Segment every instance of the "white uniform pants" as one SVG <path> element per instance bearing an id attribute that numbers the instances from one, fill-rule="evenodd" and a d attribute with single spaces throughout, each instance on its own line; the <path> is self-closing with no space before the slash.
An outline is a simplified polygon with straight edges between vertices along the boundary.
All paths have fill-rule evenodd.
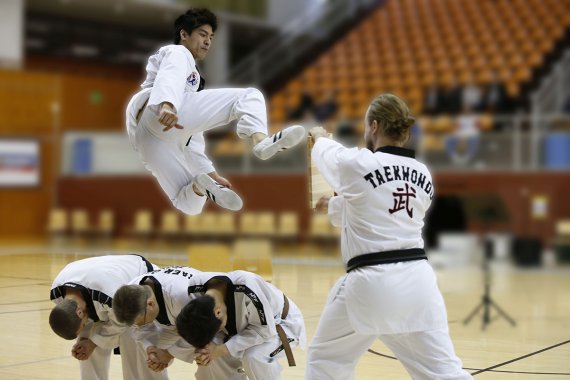
<path id="1" fill-rule="evenodd" d="M 378 337 L 394 354 L 402 363 L 412 378 L 416 380 L 455 380 L 472 379 L 471 375 L 462 369 L 462 362 L 456 357 L 447 326 L 406 333 L 375 334 L 371 333 L 357 333 L 353 324 L 356 319 L 350 314 L 355 311 L 347 307 L 347 292 L 344 282 L 353 283 L 342 278 L 332 290 L 318 325 L 315 335 L 309 347 L 305 380 L 350 380 L 355 378 L 354 372 L 359 359 Z M 368 304 L 370 319 L 383 319 L 382 315 L 373 311 L 379 309 L 374 305 Z M 406 266 L 417 272 L 425 263 L 410 264 L 396 269 Z M 356 274 L 362 278 L 374 278 L 375 274 L 370 272 Z M 391 283 L 396 292 L 392 297 L 401 298 L 405 293 L 399 294 L 396 283 Z M 385 290 L 381 286 L 375 287 L 371 282 L 367 288 L 381 292 Z M 410 306 L 400 300 L 402 310 L 407 310 Z M 426 300 L 430 312 L 437 303 L 429 304 L 430 300 Z M 407 295 L 412 298 L 414 291 L 412 287 Z M 412 303 L 422 302 L 414 299 Z M 445 316 L 445 308 L 441 312 Z M 440 325 L 437 321 L 434 326 Z M 427 275 L 430 271 L 424 271 Z M 415 317 L 421 318 L 420 314 Z"/>
<path id="2" fill-rule="evenodd" d="M 241 359 L 229 356 L 219 358 L 207 367 L 199 367 L 196 376 L 196 380 L 277 380 L 281 379 L 281 373 L 282 367 L 278 361 L 286 356 L 285 351 L 283 350 L 281 341 L 277 335 L 273 340 L 259 345 L 254 346 L 245 350 Z M 304 321 L 301 310 L 289 299 L 289 313 L 286 319 L 282 320 L 280 324 L 290 341 L 291 348 L 300 347 L 305 348 L 306 335 Z M 216 337 L 213 341 L 218 344 L 221 343 Z"/>
<path id="3" fill-rule="evenodd" d="M 209 365 L 205 367 L 198 366 L 195 376 L 196 380 L 248 380 L 244 371 L 241 360 L 228 356 L 221 358 L 219 358 Z"/>
<path id="4" fill-rule="evenodd" d="M 286 354 L 282 347 L 282 343 L 277 335 L 273 341 L 251 347 L 245 351 L 242 359 L 243 365 L 249 380 L 280 380 L 282 367 L 278 360 L 285 358 Z M 304 350 L 306 338 L 304 319 L 300 310 L 296 304 L 289 298 L 289 312 L 286 318 L 280 324 L 289 340 L 294 339 L 289 343 L 292 349 L 299 346 Z"/>
<path id="5" fill-rule="evenodd" d="M 179 123 L 184 129 L 173 128 L 164 132 L 155 111 L 148 107 L 143 112 L 140 120 L 134 131 L 134 140 L 131 140 L 145 166 L 157 179 L 160 185 L 176 208 L 187 214 L 199 214 L 205 204 L 205 197 L 199 197 L 194 193 L 191 184 L 194 177 L 205 172 L 213 171 L 213 167 L 205 155 L 203 136 L 194 138 L 189 142 L 196 145 L 188 147 L 186 145 L 191 137 L 202 132 L 227 125 L 237 120 L 237 134 L 243 138 L 258 132 L 267 134 L 267 112 L 264 98 L 260 91 L 252 88 L 245 89 L 215 89 L 186 93 L 183 103 L 178 111 Z M 144 90 L 134 96 L 149 97 L 149 90 Z M 135 107 L 142 102 L 132 100 L 128 106 Z M 133 136 L 133 132 L 129 131 L 129 135 Z M 130 113 L 136 114 L 137 109 Z M 196 143 L 195 139 L 202 139 Z"/>
<path id="6" fill-rule="evenodd" d="M 147 355 L 142 343 L 136 342 L 133 338 L 132 328 L 128 328 L 120 337 L 120 347 L 123 375 L 123 380 L 168 380 L 168 375 L 166 370 L 159 373 L 149 370 L 146 363 Z M 113 350 L 111 349 L 104 349 L 97 347 L 88 359 L 80 362 L 81 380 L 109 380 L 110 360 Z"/>

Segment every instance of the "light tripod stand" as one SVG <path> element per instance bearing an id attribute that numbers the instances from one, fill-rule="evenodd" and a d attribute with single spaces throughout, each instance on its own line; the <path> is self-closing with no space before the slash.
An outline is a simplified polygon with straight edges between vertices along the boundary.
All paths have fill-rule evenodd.
<path id="1" fill-rule="evenodd" d="M 487 235 L 490 224 L 505 222 L 509 219 L 503 204 L 500 198 L 493 194 L 476 194 L 462 197 L 462 202 L 466 212 L 468 220 L 480 223 L 483 229 L 482 235 L 484 240 L 483 259 L 484 290 L 481 301 L 463 321 L 463 325 L 467 325 L 478 312 L 482 309 L 482 327 L 484 330 L 491 321 L 491 309 L 495 310 L 499 316 L 505 318 L 512 326 L 516 326 L 516 321 L 505 312 L 491 297 L 491 274 L 489 261 L 493 258 L 493 243 Z"/>

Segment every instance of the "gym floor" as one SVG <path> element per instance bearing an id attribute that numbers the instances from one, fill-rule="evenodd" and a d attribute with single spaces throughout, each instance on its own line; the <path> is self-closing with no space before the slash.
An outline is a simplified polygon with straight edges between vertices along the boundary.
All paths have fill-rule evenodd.
<path id="1" fill-rule="evenodd" d="M 491 323 L 483 330 L 481 313 L 476 314 L 467 326 L 463 322 L 480 301 L 483 293 L 483 276 L 478 266 L 436 270 L 440 287 L 447 305 L 450 330 L 457 354 L 471 372 L 486 368 L 548 348 L 547 350 L 476 375 L 475 379 L 520 379 L 547 380 L 563 374 L 570 378 L 570 343 L 551 348 L 550 347 L 570 340 L 570 267 L 559 267 L 552 269 L 520 269 L 504 263 L 492 266 L 491 294 L 494 301 L 518 323 L 513 327 L 493 310 Z M 27 380 L 77 379 L 79 375 L 77 361 L 70 356 L 72 342 L 61 339 L 52 332 L 46 320 L 53 305 L 49 300 L 49 291 L 54 276 L 69 262 L 90 256 L 111 253 L 140 253 L 159 266 L 186 265 L 187 257 L 182 246 L 138 245 L 121 241 L 95 246 L 81 242 L 68 242 L 56 245 L 40 240 L 18 241 L 0 241 L 0 334 L 2 341 L 0 348 L 0 379 Z M 273 256 L 273 283 L 298 304 L 304 313 L 309 341 L 313 334 L 329 290 L 343 271 L 336 246 L 325 248 L 309 245 L 276 247 Z M 363 356 L 357 367 L 356 379 L 409 379 L 399 361 L 369 352 Z M 282 379 L 303 379 L 307 352 L 295 349 L 297 367 L 284 368 Z M 196 365 L 175 361 L 169 369 L 171 379 L 192 379 Z M 111 379 L 121 379 L 120 358 L 112 357 Z M 386 355 L 393 355 L 378 341 L 370 348 L 375 352 Z"/>

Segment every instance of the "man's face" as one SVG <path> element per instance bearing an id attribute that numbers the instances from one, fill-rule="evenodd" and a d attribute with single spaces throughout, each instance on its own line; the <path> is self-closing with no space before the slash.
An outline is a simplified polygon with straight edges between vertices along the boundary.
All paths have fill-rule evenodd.
<path id="1" fill-rule="evenodd" d="M 207 24 L 198 27 L 193 30 L 191 34 L 189 34 L 183 30 L 181 32 L 181 44 L 187 48 L 191 53 L 196 61 L 200 61 L 204 59 L 207 55 L 213 41 L 214 33 L 211 26 Z"/>

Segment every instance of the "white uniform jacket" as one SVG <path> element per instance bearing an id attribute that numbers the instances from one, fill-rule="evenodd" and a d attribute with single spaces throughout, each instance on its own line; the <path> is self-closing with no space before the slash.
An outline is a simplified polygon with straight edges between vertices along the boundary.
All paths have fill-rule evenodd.
<path id="1" fill-rule="evenodd" d="M 333 224 L 341 227 L 341 246 L 342 258 L 345 265 L 352 259 L 365 254 L 376 254 L 380 257 L 383 252 L 423 248 L 422 230 L 424 217 L 434 195 L 434 189 L 431 175 L 425 165 L 415 160 L 412 150 L 390 146 L 381 148 L 374 152 L 367 149 L 347 148 L 329 138 L 319 138 L 312 149 L 312 157 L 321 173 L 338 195 L 329 200 L 329 216 Z M 378 335 L 433 330 L 447 327 L 447 317 L 443 298 L 437 286 L 436 278 L 432 268 L 426 260 L 399 262 L 364 266 L 351 271 L 342 277 L 330 293 L 329 303 L 336 299 L 337 295 L 342 295 L 350 324 L 357 333 Z"/>
<path id="2" fill-rule="evenodd" d="M 135 277 L 159 268 L 142 257 L 137 255 L 107 255 L 79 260 L 66 265 L 54 280 L 50 293 L 50 299 L 57 304 L 61 302 L 65 296 L 68 288 L 79 289 L 86 303 L 89 319 L 94 322 L 87 325 L 80 335 L 88 338 L 101 348 L 110 349 L 119 346 L 119 336 L 126 330 L 126 325 L 118 322 L 112 311 L 112 298 L 118 288 L 128 283 Z"/>
<path id="3" fill-rule="evenodd" d="M 341 251 L 345 265 L 353 257 L 369 253 L 414 248 L 423 248 L 422 230 L 424 217 L 434 195 L 434 189 L 431 175 L 426 166 L 415 159 L 411 150 L 395 147 L 385 147 L 373 152 L 367 149 L 347 148 L 329 138 L 319 138 L 312 151 L 312 158 L 325 179 L 339 196 L 331 197 L 329 204 L 329 214 L 332 224 L 341 227 Z"/>
<path id="4" fill-rule="evenodd" d="M 194 350 L 193 347 L 183 340 L 178 334 L 175 326 L 176 318 L 182 309 L 191 299 L 187 291 L 192 279 L 200 272 L 193 268 L 180 266 L 170 266 L 138 277 L 132 280 L 130 284 L 142 284 L 148 280 L 153 283 L 155 296 L 159 307 L 159 313 L 153 324 L 137 329 L 137 339 L 142 341 L 145 348 L 151 345 L 168 350 L 170 354 L 181 360 L 192 363 Z"/>
<path id="5" fill-rule="evenodd" d="M 147 76 L 141 87 L 143 89 L 132 97 L 126 109 L 126 124 L 129 137 L 132 146 L 136 150 L 135 130 L 143 108 L 148 107 L 158 115 L 158 106 L 163 102 L 170 102 L 178 112 L 183 102 L 185 93 L 200 91 L 204 86 L 204 81 L 200 76 L 196 63 L 190 51 L 181 45 L 168 45 L 159 49 L 156 53 L 149 57 L 146 68 Z M 194 133 L 185 145 L 194 153 L 191 162 L 193 171 L 197 173 L 209 173 L 215 170 L 212 163 L 205 154 L 205 144 L 203 132 Z M 154 133 L 159 138 L 165 138 L 165 133 Z"/>
<path id="6" fill-rule="evenodd" d="M 245 350 L 254 346 L 275 340 L 278 335 L 276 325 L 281 324 L 286 325 L 293 338 L 298 342 L 301 347 L 305 347 L 305 330 L 304 321 L 299 310 L 293 302 L 289 301 L 290 307 L 288 316 L 283 321 L 281 317 L 284 305 L 284 296 L 283 292 L 254 273 L 239 270 L 226 273 L 205 272 L 191 279 L 192 285 L 187 289 L 190 295 L 202 295 L 207 289 L 205 285 L 210 279 L 214 278 L 227 282 L 226 302 L 227 310 L 227 323 L 225 329 L 228 338 L 225 344 L 232 357 L 242 358 Z"/>

